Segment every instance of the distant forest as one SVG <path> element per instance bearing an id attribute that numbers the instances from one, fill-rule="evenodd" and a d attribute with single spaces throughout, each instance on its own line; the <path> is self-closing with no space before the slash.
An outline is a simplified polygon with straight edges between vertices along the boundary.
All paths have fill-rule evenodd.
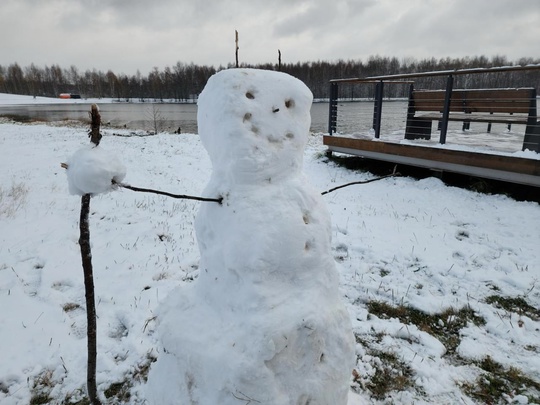
<path id="1" fill-rule="evenodd" d="M 0 65 L 0 92 L 36 96 L 57 97 L 61 93 L 79 94 L 84 98 L 112 98 L 120 101 L 147 100 L 161 101 L 168 100 L 183 102 L 196 99 L 210 76 L 225 67 L 202 66 L 178 62 L 173 66 L 160 70 L 156 67 L 146 77 L 138 72 L 134 75 L 118 74 L 110 70 L 106 72 L 95 70 L 88 70 L 81 72 L 74 66 L 63 68 L 57 65 L 40 67 L 33 64 L 22 68 L 17 62 L 6 66 Z M 534 64 L 540 64 L 540 59 L 522 58 L 516 61 L 509 61 L 504 55 L 488 58 L 484 56 L 459 58 L 427 59 L 417 60 L 413 58 L 398 59 L 394 57 L 370 56 L 366 62 L 359 60 L 348 60 L 287 63 L 281 65 L 273 64 L 244 65 L 240 66 L 271 70 L 280 70 L 300 79 L 310 88 L 316 98 L 329 98 L 329 80 L 343 78 L 360 78 L 372 76 L 455 69 L 480 68 Z M 540 76 L 537 71 L 518 71 L 509 73 L 498 73 L 486 75 L 466 75 L 458 77 L 454 87 L 469 88 L 513 87 L 535 87 L 540 94 Z M 373 96 L 373 86 L 363 85 L 341 85 L 340 90 L 340 98 L 369 98 Z M 417 79 L 415 87 L 427 89 L 444 88 L 444 77 Z M 387 86 L 385 97 L 406 97 L 407 92 L 406 86 Z"/>

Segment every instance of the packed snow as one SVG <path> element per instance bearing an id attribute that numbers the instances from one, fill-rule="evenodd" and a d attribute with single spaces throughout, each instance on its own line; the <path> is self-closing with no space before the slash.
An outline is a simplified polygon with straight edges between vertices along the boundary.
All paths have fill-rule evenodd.
<path id="1" fill-rule="evenodd" d="M 67 175 L 69 190 L 70 194 L 79 195 L 91 194 L 94 195 L 110 191 L 116 188 L 115 185 L 122 182 L 126 174 L 126 169 L 124 165 L 114 153 L 94 144 L 89 144 L 76 151 L 67 161 Z"/>
<path id="2" fill-rule="evenodd" d="M 312 94 L 302 82 L 284 73 L 249 69 L 222 70 L 210 78 L 199 98 L 198 107 L 198 124 L 201 141 L 208 151 L 213 168 L 209 183 L 202 194 L 207 197 L 223 197 L 222 204 L 204 204 L 197 215 L 195 226 L 200 253 L 200 276 L 193 283 L 172 291 L 157 314 L 158 333 L 164 349 L 150 371 L 148 400 L 154 404 L 210 404 L 235 405 L 242 398 L 270 405 L 347 405 L 349 379 L 355 362 L 351 322 L 339 293 L 339 281 L 332 254 L 330 219 L 321 195 L 309 185 L 302 173 L 303 153 L 309 134 Z"/>
<path id="3" fill-rule="evenodd" d="M 349 392 L 349 404 L 431 404 L 476 403 L 460 387 L 475 380 L 482 372 L 472 361 L 488 355 L 505 367 L 514 366 L 538 382 L 540 375 L 540 325 L 539 318 L 495 307 L 485 299 L 495 294 L 511 298 L 524 298 L 533 308 L 540 308 L 539 204 L 517 201 L 502 195 L 487 195 L 447 186 L 434 177 L 421 180 L 399 177 L 341 189 L 323 196 L 331 218 L 331 249 L 340 280 L 339 289 L 357 338 L 355 376 L 349 381 L 357 393 Z M 0 259 L 0 327 L 0 404 L 26 404 L 39 393 L 59 401 L 77 402 L 84 396 L 86 377 L 86 324 L 83 277 L 78 246 L 80 199 L 69 193 L 65 170 L 59 165 L 88 143 L 87 128 L 54 127 L 46 125 L 21 125 L 3 121 L 0 125 Z M 182 200 L 121 189 L 92 197 L 90 221 L 98 321 L 98 390 L 103 399 L 113 385 L 126 382 L 130 404 L 144 404 L 147 387 L 144 380 L 149 364 L 163 355 L 162 342 L 156 327 L 156 315 L 170 293 L 197 283 L 201 261 L 194 224 L 198 211 L 215 203 Z M 100 146 L 121 157 L 127 170 L 126 181 L 132 185 L 201 196 L 213 173 L 212 163 L 199 137 L 193 134 L 161 134 L 150 137 L 117 137 L 105 130 Z M 432 315 L 447 309 L 469 307 L 486 320 L 484 325 L 467 324 L 461 331 L 457 349 L 461 362 L 447 355 L 443 342 L 412 324 L 377 316 L 368 312 L 368 303 L 376 301 L 394 305 L 406 305 Z M 320 192 L 341 184 L 373 178 L 371 173 L 348 170 L 325 160 L 321 134 L 310 134 L 303 156 L 305 177 Z M 377 353 L 391 353 L 411 368 L 414 385 L 388 393 L 385 399 L 376 399 L 365 382 L 375 374 L 377 366 L 387 361 Z M 249 225 L 254 231 L 252 238 L 269 231 L 267 218 Z M 223 380 L 228 364 L 213 363 L 217 381 Z M 525 395 L 516 395 L 508 402 L 527 403 Z M 239 405 L 251 400 L 237 393 Z M 237 242 L 229 235 L 228 244 Z"/>

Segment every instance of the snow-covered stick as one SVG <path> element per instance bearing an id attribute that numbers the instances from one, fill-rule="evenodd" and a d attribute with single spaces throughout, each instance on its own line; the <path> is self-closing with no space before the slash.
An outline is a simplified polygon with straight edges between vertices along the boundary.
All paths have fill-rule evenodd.
<path id="1" fill-rule="evenodd" d="M 81 254 L 84 277 L 86 305 L 87 319 L 87 350 L 88 354 L 87 365 L 87 387 L 89 399 L 92 405 L 102 405 L 97 395 L 96 376 L 97 352 L 97 328 L 94 287 L 92 258 L 90 240 L 89 215 L 90 207 L 91 194 L 85 194 L 81 197 L 80 230 L 79 244 L 81 249 Z M 89 135 L 92 143 L 97 146 L 101 140 L 100 127 L 100 114 L 97 105 L 93 104 L 91 110 L 91 130 Z"/>

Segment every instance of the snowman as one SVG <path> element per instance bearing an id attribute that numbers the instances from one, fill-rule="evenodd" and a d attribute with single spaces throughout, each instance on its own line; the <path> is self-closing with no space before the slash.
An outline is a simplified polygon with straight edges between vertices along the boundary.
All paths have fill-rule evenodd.
<path id="1" fill-rule="evenodd" d="M 346 405 L 350 375 L 354 365 L 354 341 L 349 316 L 340 298 L 337 273 L 331 252 L 331 228 L 329 215 L 319 193 L 310 186 L 302 173 L 303 153 L 309 135 L 312 94 L 302 82 L 284 73 L 251 69 L 232 69 L 219 72 L 210 78 L 198 101 L 198 125 L 200 137 L 211 159 L 213 171 L 205 192 L 206 196 L 223 198 L 222 203 L 203 203 L 197 216 L 195 226 L 201 256 L 198 279 L 186 286 L 176 287 L 161 304 L 158 315 L 158 332 L 162 346 L 157 362 L 152 366 L 147 385 L 149 402 L 156 404 L 236 405 L 241 404 L 290 405 Z"/>

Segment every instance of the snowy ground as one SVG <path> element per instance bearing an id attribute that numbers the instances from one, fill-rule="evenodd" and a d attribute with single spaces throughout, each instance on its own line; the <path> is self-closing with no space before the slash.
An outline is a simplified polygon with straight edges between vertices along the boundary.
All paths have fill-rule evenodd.
<path id="1" fill-rule="evenodd" d="M 341 288 L 357 337 L 358 363 L 350 384 L 359 394 L 351 393 L 350 404 L 464 404 L 483 403 L 467 391 L 467 384 L 477 387 L 477 380 L 483 373 L 481 362 L 489 358 L 504 368 L 514 367 L 537 384 L 540 379 L 540 255 L 540 205 L 448 187 L 436 179 L 393 178 L 347 188 L 325 195 L 333 220 L 333 249 L 341 280 Z M 86 128 L 4 123 L 0 124 L 0 378 L 0 404 L 5 405 L 30 403 L 75 403 L 82 398 L 86 377 L 86 346 L 83 278 L 78 243 L 80 198 L 69 194 L 66 176 L 60 164 L 88 141 Z M 110 402 L 143 403 L 141 384 L 151 359 L 157 357 L 153 311 L 172 288 L 197 278 L 199 254 L 192 224 L 200 203 L 122 190 L 91 199 L 91 234 L 98 317 L 98 390 Z M 210 161 L 196 134 L 119 137 L 105 131 L 101 146 L 118 154 L 127 168 L 126 182 L 135 186 L 153 188 L 181 194 L 200 195 L 211 173 Z M 305 153 L 305 171 L 312 184 L 322 191 L 344 183 L 372 178 L 372 174 L 349 171 L 325 160 L 321 135 L 312 135 Z M 530 390 L 522 394 L 508 390 L 501 402 L 532 403 L 540 394 Z M 428 325 L 399 316 L 416 310 L 437 320 Z M 467 319 L 457 329 L 461 309 L 470 310 Z M 380 393 L 381 379 L 395 383 Z M 388 316 L 379 310 L 384 303 Z"/>

